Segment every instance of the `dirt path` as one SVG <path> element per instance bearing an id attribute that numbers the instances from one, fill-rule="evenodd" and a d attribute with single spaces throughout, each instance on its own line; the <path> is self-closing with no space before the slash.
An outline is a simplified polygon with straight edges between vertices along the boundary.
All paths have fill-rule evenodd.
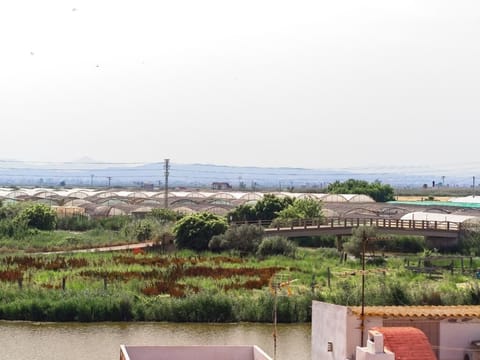
<path id="1" fill-rule="evenodd" d="M 33 253 L 36 254 L 43 254 L 41 255 L 56 254 L 84 253 L 95 252 L 102 252 L 119 251 L 128 250 L 141 249 L 153 246 L 153 241 L 137 243 L 130 244 L 104 247 L 89 248 L 85 249 L 71 250 L 59 251 L 45 252 Z"/>

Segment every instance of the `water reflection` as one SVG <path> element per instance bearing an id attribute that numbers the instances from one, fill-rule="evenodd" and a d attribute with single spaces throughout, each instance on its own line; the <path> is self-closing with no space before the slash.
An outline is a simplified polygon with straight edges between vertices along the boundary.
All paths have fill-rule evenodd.
<path id="1" fill-rule="evenodd" d="M 256 344 L 272 356 L 273 350 L 272 325 L 266 324 L 183 324 L 161 323 L 102 323 L 98 324 L 58 323 L 0 322 L 0 359 L 5 360 L 91 360 L 118 360 L 120 344 L 141 345 L 251 345 Z M 310 324 L 302 324 L 286 325 L 282 324 L 278 326 L 277 360 L 310 360 L 311 342 L 310 331 Z"/>

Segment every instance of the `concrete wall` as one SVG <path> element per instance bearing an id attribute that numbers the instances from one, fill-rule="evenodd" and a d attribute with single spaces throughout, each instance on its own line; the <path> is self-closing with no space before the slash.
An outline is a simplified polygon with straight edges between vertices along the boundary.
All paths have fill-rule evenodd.
<path id="1" fill-rule="evenodd" d="M 120 359 L 125 360 L 202 360 L 272 360 L 260 349 L 253 346 L 123 346 L 121 349 Z"/>
<path id="2" fill-rule="evenodd" d="M 351 329 L 352 319 L 349 319 L 349 311 L 347 307 L 331 304 L 316 301 L 312 301 L 312 360 L 344 360 L 348 358 L 352 358 L 355 353 L 355 347 L 353 344 L 355 341 L 355 331 Z M 332 342 L 332 351 L 328 351 L 328 343 Z"/>
<path id="3" fill-rule="evenodd" d="M 474 319 L 467 321 L 460 321 L 454 322 L 442 321 L 440 324 L 440 339 L 439 360 L 462 360 L 465 352 L 464 349 L 469 348 L 472 341 L 480 340 L 480 319 Z"/>

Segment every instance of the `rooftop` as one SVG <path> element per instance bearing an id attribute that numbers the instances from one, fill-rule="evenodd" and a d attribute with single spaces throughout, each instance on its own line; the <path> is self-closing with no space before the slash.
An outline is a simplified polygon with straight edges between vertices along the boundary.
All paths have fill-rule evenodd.
<path id="1" fill-rule="evenodd" d="M 188 360 L 192 359 L 199 360 L 270 360 L 272 359 L 267 355 L 257 346 L 131 346 L 121 345 L 120 350 L 120 360 Z"/>
<path id="2" fill-rule="evenodd" d="M 383 334 L 385 348 L 395 354 L 395 360 L 436 360 L 436 357 L 426 336 L 421 330 L 413 327 L 379 327 L 373 329 Z"/>
<path id="3" fill-rule="evenodd" d="M 464 318 L 475 317 L 480 318 L 480 306 L 475 306 L 367 306 L 363 309 L 366 316 L 375 317 L 389 317 L 420 318 Z M 361 314 L 361 306 L 348 307 L 354 314 L 360 316 Z"/>

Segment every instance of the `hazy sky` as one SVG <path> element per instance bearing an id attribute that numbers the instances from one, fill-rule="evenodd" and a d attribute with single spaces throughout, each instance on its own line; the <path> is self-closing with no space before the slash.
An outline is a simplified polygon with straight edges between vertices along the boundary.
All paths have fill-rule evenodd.
<path id="1" fill-rule="evenodd" d="M 97 160 L 117 162 L 151 162 L 169 158 L 178 163 L 210 163 L 231 165 L 325 167 L 366 166 L 375 164 L 430 165 L 477 161 L 480 111 L 480 2 L 476 0 L 327 1 L 205 0 L 182 1 L 19 0 L 1 2 L 0 9 L 0 117 L 1 122 L 0 159 L 48 161 L 69 161 L 87 156 Z"/>

